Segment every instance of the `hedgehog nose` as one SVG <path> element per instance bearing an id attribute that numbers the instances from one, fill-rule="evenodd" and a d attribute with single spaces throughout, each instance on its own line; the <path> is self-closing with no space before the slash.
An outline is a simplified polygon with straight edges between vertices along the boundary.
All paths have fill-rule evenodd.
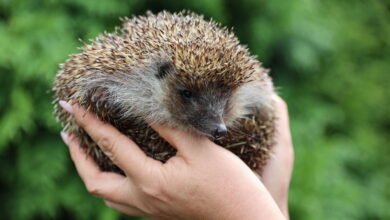
<path id="1" fill-rule="evenodd" d="M 219 138 L 225 136 L 227 133 L 227 129 L 225 124 L 217 124 L 213 132 L 213 137 L 215 138 Z"/>

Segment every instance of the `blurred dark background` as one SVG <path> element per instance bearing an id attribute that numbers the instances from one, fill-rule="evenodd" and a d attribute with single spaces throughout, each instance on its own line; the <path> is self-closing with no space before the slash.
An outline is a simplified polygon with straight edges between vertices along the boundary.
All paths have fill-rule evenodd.
<path id="1" fill-rule="evenodd" d="M 105 207 L 102 201 L 87 194 L 68 156 L 68 152 L 59 135 L 60 127 L 52 115 L 52 99 L 51 86 L 59 64 L 65 61 L 70 53 L 75 53 L 81 44 L 78 39 L 87 41 L 105 30 L 112 31 L 121 24 L 119 17 L 145 14 L 146 10 L 156 12 L 166 9 L 172 12 L 188 9 L 214 19 L 226 26 L 233 27 L 240 40 L 269 68 L 281 95 L 289 105 L 296 157 L 289 204 L 292 219 L 308 220 L 329 219 L 335 220 L 356 219 L 390 219 L 390 26 L 390 2 L 385 0 L 326 1 L 306 0 L 287 1 L 283 0 L 245 0 L 149 1 L 41 0 L 0 0 L 0 205 L 1 219 L 126 219 L 119 214 Z"/>

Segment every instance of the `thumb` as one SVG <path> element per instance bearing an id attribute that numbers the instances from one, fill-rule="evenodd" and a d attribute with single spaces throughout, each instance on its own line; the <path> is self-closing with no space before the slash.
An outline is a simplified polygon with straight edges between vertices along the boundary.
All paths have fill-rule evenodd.
<path id="1" fill-rule="evenodd" d="M 176 149 L 178 150 L 177 155 L 187 157 L 195 152 L 199 152 L 199 148 L 206 146 L 206 143 L 210 142 L 210 140 L 203 136 L 197 135 L 198 134 L 193 134 L 179 130 L 178 129 L 165 126 L 158 124 L 151 124 L 150 126 L 164 139 Z"/>

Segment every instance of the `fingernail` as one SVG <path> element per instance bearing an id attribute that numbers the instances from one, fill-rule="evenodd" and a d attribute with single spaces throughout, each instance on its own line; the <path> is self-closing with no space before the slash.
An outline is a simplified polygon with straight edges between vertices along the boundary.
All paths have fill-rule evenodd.
<path id="1" fill-rule="evenodd" d="M 63 100 L 61 100 L 60 99 L 59 104 L 63 109 L 69 113 L 73 114 L 73 109 L 71 105 L 67 102 Z"/>
<path id="2" fill-rule="evenodd" d="M 63 131 L 61 131 L 60 134 L 63 141 L 67 146 L 69 142 L 69 137 L 68 133 L 67 133 Z"/>

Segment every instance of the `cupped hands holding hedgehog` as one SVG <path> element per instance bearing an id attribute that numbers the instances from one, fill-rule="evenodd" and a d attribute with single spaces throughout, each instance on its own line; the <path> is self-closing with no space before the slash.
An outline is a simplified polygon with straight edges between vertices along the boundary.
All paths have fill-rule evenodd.
<path id="1" fill-rule="evenodd" d="M 271 79 L 268 73 L 254 57 L 250 55 L 246 47 L 241 45 L 233 33 L 211 21 L 205 21 L 202 16 L 186 13 L 171 14 L 165 11 L 155 15 L 151 14 L 124 20 L 123 27 L 114 33 L 107 33 L 98 37 L 90 44 L 84 45 L 80 53 L 71 56 L 61 67 L 54 84 L 55 102 L 59 100 L 72 101 L 95 113 L 102 120 L 111 124 L 141 147 L 147 155 L 164 162 L 176 154 L 176 150 L 158 135 L 149 125 L 159 123 L 198 135 L 203 135 L 236 154 L 253 170 L 261 170 L 270 156 L 270 149 L 274 141 L 275 119 L 273 99 L 275 93 Z M 57 106 L 55 112 L 67 132 L 76 133 L 82 144 L 103 170 L 121 172 L 101 151 L 96 144 L 74 121 L 72 116 Z"/>
<path id="2" fill-rule="evenodd" d="M 123 27 L 114 33 L 101 35 L 89 45 L 85 45 L 80 53 L 73 55 L 61 66 L 54 85 L 56 107 L 55 113 L 64 126 L 63 140 L 69 147 L 72 159 L 89 192 L 104 199 L 107 205 L 125 214 L 147 216 L 160 219 L 283 219 L 281 212 L 288 218 L 287 197 L 292 168 L 293 155 L 286 104 L 276 95 L 269 74 L 230 31 L 213 22 L 208 22 L 196 14 L 162 12 L 156 15 L 149 13 L 145 16 L 125 19 Z M 252 171 L 262 176 L 261 183 Z M 238 156 L 240 160 L 224 149 L 229 150 Z M 92 156 L 94 160 L 87 160 L 86 155 Z M 270 159 L 271 150 L 275 155 Z"/>

